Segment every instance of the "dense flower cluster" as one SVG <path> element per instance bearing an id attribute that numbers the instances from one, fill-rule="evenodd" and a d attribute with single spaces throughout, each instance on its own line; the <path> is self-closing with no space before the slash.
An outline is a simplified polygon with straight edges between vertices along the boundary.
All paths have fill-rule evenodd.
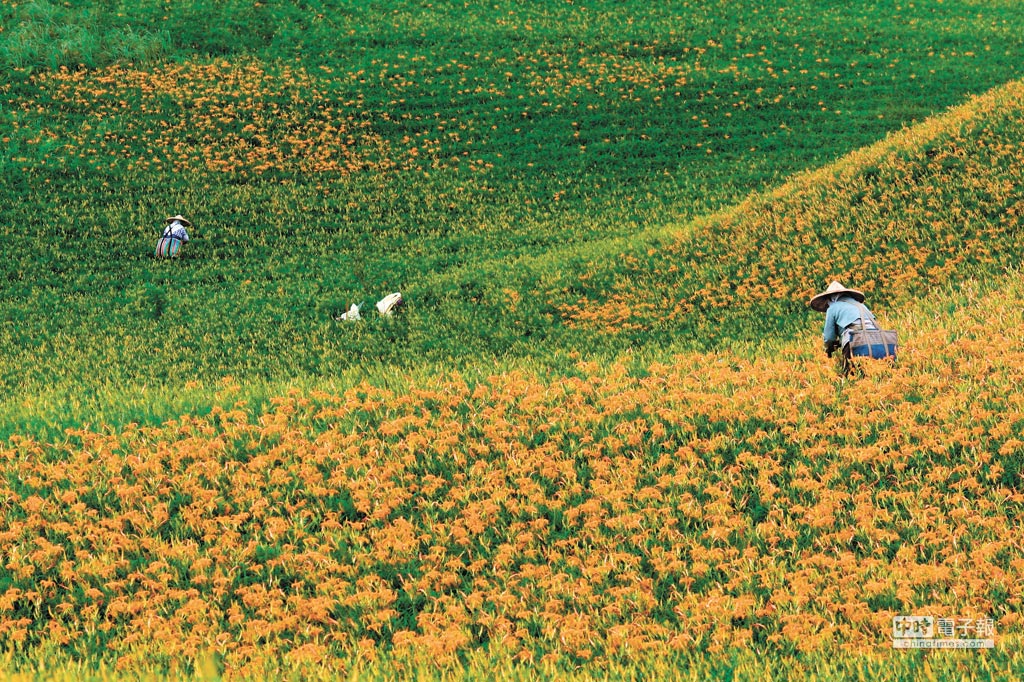
<path id="1" fill-rule="evenodd" d="M 579 362 L 575 376 L 554 382 L 521 370 L 473 380 L 454 375 L 399 390 L 362 385 L 340 395 L 292 393 L 260 413 L 244 407 L 177 419 L 158 428 L 69 429 L 65 442 L 46 444 L 16 437 L 0 449 L 0 541 L 0 642 L 104 646 L 124 658 L 220 651 L 231 666 L 241 666 L 269 648 L 299 658 L 392 649 L 449 658 L 491 641 L 532 660 L 547 655 L 587 659 L 625 653 L 749 645 L 793 650 L 835 645 L 858 651 L 887 647 L 891 617 L 908 612 L 994 617 L 1003 632 L 1017 629 L 1023 589 L 1024 545 L 1016 518 L 1024 498 L 1024 402 L 1016 388 L 1024 377 L 1018 289 L 986 295 L 934 329 L 906 324 L 901 362 L 865 365 L 856 381 L 841 380 L 824 362 L 795 350 L 776 359 L 747 360 L 731 355 L 689 355 L 642 367 Z"/>
<path id="2" fill-rule="evenodd" d="M 79 157 L 100 168 L 155 169 L 179 171 L 202 170 L 259 174 L 272 169 L 305 172 L 336 171 L 346 173 L 369 168 L 382 169 L 403 161 L 395 159 L 355 100 L 338 101 L 325 85 L 300 67 L 282 67 L 273 71 L 256 62 L 238 64 L 223 61 L 205 64 L 171 64 L 146 70 L 114 65 L 98 71 L 68 70 L 41 73 L 34 77 L 40 93 L 40 101 L 24 100 L 20 106 L 27 112 L 44 105 L 58 106 L 69 116 L 39 133 L 38 143 L 60 140 L 60 156 Z"/>

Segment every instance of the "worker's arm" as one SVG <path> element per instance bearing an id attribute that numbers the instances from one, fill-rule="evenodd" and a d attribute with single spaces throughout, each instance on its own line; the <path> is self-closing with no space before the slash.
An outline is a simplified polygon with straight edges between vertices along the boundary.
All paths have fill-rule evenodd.
<path id="1" fill-rule="evenodd" d="M 834 351 L 840 347 L 837 323 L 837 305 L 833 304 L 827 309 L 826 314 L 823 332 L 823 343 L 826 354 L 830 357 Z"/>

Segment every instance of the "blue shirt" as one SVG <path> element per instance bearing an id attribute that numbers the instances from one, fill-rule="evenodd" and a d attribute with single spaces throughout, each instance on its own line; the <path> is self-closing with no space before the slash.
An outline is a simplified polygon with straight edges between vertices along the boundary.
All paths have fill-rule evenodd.
<path id="1" fill-rule="evenodd" d="M 836 341 L 841 337 L 844 344 L 849 340 L 843 335 L 849 328 L 855 325 L 859 328 L 860 320 L 863 314 L 865 327 L 869 329 L 877 328 L 874 315 L 864 306 L 849 296 L 841 296 L 835 301 L 831 302 L 827 308 L 823 334 L 823 339 L 825 343 Z"/>

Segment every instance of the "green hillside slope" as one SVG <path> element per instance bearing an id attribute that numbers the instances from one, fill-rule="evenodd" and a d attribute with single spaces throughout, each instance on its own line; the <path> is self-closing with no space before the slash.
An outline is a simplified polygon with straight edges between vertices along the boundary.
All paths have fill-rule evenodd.
<path id="1" fill-rule="evenodd" d="M 190 379 L 213 384 L 228 374 L 248 382 L 322 379 L 374 365 L 452 364 L 482 357 L 546 355 L 572 346 L 587 351 L 622 348 L 622 334 L 578 334 L 575 309 L 602 302 L 619 268 L 582 276 L 602 240 L 689 222 L 781 184 L 790 174 L 820 167 L 899 128 L 1020 75 L 1023 19 L 1004 3 L 926 2 L 890 8 L 863 1 L 825 9 L 817 2 L 741 4 L 499 3 L 466 11 L 462 3 L 273 3 L 17 2 L 0 2 L 2 173 L 0 177 L 0 288 L 0 391 L 20 402 L 59 392 L 66 404 L 92 404 L 110 393 L 163 385 L 179 392 Z M 392 324 L 340 329 L 330 315 L 396 290 L 408 293 L 407 315 Z M 179 264 L 154 263 L 149 257 L 162 218 L 183 211 L 196 222 L 195 243 Z M 521 261 L 555 250 L 542 272 L 519 272 Z"/>
<path id="2" fill-rule="evenodd" d="M 546 298 L 570 326 L 591 329 L 600 334 L 618 333 L 635 343 L 654 339 L 705 348 L 775 332 L 795 333 L 810 315 L 805 302 L 834 278 L 860 287 L 883 307 L 913 306 L 915 302 L 967 279 L 997 277 L 1020 264 L 1024 251 L 1021 240 L 1024 190 L 1024 83 L 1015 81 L 816 171 L 798 175 L 774 191 L 753 195 L 732 209 L 678 230 L 665 230 L 645 235 L 602 253 L 534 294 Z"/>
<path id="3" fill-rule="evenodd" d="M 769 353 L 777 344 L 801 338 L 813 350 L 820 320 L 805 305 L 807 298 L 833 277 L 865 289 L 878 312 L 891 314 L 960 283 L 998 278 L 1020 262 L 1022 98 L 1022 83 L 1013 82 L 812 173 L 802 174 L 771 192 L 754 195 L 731 209 L 681 227 L 646 230 L 632 237 L 563 248 L 539 256 L 487 261 L 427 277 L 404 290 L 409 303 L 394 320 L 371 317 L 355 325 L 326 321 L 320 338 L 325 350 L 349 354 L 344 363 L 309 343 L 309 331 L 296 331 L 301 319 L 278 310 L 271 319 L 288 345 L 284 356 L 268 359 L 263 348 L 251 345 L 243 366 L 230 359 L 245 350 L 230 346 L 232 329 L 269 320 L 264 309 L 239 307 L 229 321 L 214 312 L 247 295 L 248 282 L 241 283 L 238 291 L 211 281 L 201 295 L 220 301 L 218 308 L 204 312 L 197 292 L 168 292 L 173 278 L 202 260 L 146 264 L 155 280 L 144 283 L 143 301 L 130 303 L 131 314 L 98 313 L 122 347 L 103 336 L 80 341 L 67 319 L 34 353 L 5 358 L 9 367 L 21 361 L 23 377 L 37 371 L 40 384 L 55 370 L 72 371 L 80 389 L 69 402 L 63 385 L 51 392 L 38 389 L 6 407 L 11 423 L 33 421 L 42 428 L 58 428 L 69 411 L 95 422 L 152 421 L 222 402 L 220 386 L 241 385 L 249 398 L 266 398 L 275 391 L 265 384 L 343 387 L 364 379 L 401 382 L 402 373 L 432 372 L 438 359 L 452 356 L 465 371 L 491 371 L 493 354 L 505 352 L 506 363 L 535 363 L 559 372 L 571 367 L 576 356 L 609 357 L 621 351 L 714 350 Z M 154 354 L 184 352 L 170 390 L 137 378 L 123 386 L 112 380 L 137 360 L 129 356 L 136 341 Z M 196 309 L 159 308 L 165 296 L 196 303 Z M 269 361 L 291 370 L 284 380 L 266 374 Z M 199 346 L 180 342 L 180 330 L 202 335 Z M 199 369 L 204 366 L 236 377 L 211 379 Z"/>

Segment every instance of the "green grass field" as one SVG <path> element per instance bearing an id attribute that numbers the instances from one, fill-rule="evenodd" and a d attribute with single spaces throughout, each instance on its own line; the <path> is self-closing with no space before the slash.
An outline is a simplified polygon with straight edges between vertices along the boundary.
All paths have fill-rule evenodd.
<path id="1" fill-rule="evenodd" d="M 602 288 L 620 269 L 613 259 L 646 235 L 676 234 L 701 217 L 782 185 L 793 174 L 814 169 L 1018 75 L 1019 17 L 1001 4 L 928 3 L 886 11 L 865 3 L 824 11 L 816 3 L 637 8 L 627 3 L 498 5 L 466 14 L 459 5 L 400 3 L 379 8 L 345 3 L 305 9 L 192 4 L 171 10 L 148 3 L 4 3 L 0 55 L 4 55 L 4 268 L 2 389 L 13 401 L 62 405 L 60 420 L 160 420 L 193 403 L 161 404 L 190 380 L 213 385 L 226 374 L 250 382 L 322 381 L 355 370 L 459 364 L 497 357 L 543 361 L 566 350 L 615 353 L 639 342 L 616 335 L 578 335 L 561 324 L 557 303 L 595 289 L 578 271 L 596 262 Z M 162 218 L 182 210 L 196 222 L 194 247 L 179 264 L 154 263 L 149 256 Z M 397 290 L 406 294 L 407 314 L 393 324 L 340 328 L 330 315 Z M 687 335 L 669 329 L 639 345 L 689 343 Z M 793 331 L 811 322 L 796 304 L 785 312 Z M 30 422 L 39 410 L 16 408 L 7 418 Z M 523 298 L 513 315 L 505 306 L 509 290 Z M 133 411 L 120 408 L 142 389 L 148 392 Z"/>
<path id="2" fill-rule="evenodd" d="M 279 670 L 297 672 L 304 644 L 356 671 L 366 640 L 377 654 L 363 673 L 385 677 L 411 652 L 435 651 L 428 615 L 481 591 L 467 568 L 420 599 L 397 588 L 412 575 L 427 581 L 428 547 L 499 565 L 501 544 L 522 534 L 527 523 L 554 523 L 508 570 L 575 539 L 580 562 L 599 561 L 601 551 L 643 557 L 627 561 L 631 590 L 648 580 L 667 587 L 635 618 L 683 632 L 700 604 L 678 596 L 752 600 L 754 613 L 702 624 L 684 659 L 650 644 L 650 657 L 612 655 L 629 611 L 619 621 L 604 614 L 613 580 L 593 603 L 577 605 L 597 643 L 585 646 L 555 626 L 544 600 L 564 599 L 557 585 L 539 584 L 517 607 L 530 617 L 493 606 L 473 616 L 452 646 L 463 666 L 418 669 L 420 675 L 536 674 L 549 662 L 552 679 L 631 679 L 680 667 L 693 677 L 1011 678 L 1020 658 L 1007 645 L 990 654 L 893 656 L 878 635 L 891 610 L 943 606 L 997 617 L 1007 640 L 1019 634 L 1017 513 L 1024 425 L 1015 396 L 1019 372 L 1008 342 L 1020 312 L 1000 292 L 1019 292 L 1024 16 L 1013 2 L 942 0 L 828 7 L 809 0 L 753 2 L 0 2 L 0 446 L 9 501 L 0 506 L 0 532 L 18 548 L 0 562 L 0 641 L 19 670 L 45 660 L 55 676 L 73 676 L 77 659 L 166 675 L 168 660 L 189 670 L 202 646 L 162 650 L 127 643 L 139 623 L 117 619 L 108 600 L 124 592 L 128 574 L 102 577 L 85 554 L 114 557 L 112 539 L 84 540 L 77 530 L 43 534 L 63 547 L 64 570 L 37 541 L 38 530 L 107 520 L 124 526 L 131 563 L 189 546 L 189 561 L 221 561 L 209 553 L 206 522 L 244 503 L 221 481 L 222 501 L 200 510 L 193 470 L 128 471 L 131 454 L 193 437 L 196 465 L 227 448 L 292 471 L 318 442 L 347 431 L 366 459 L 348 465 L 354 480 L 378 462 L 401 462 L 405 448 L 423 469 L 399 469 L 396 495 L 457 489 L 469 461 L 500 446 L 569 462 L 581 483 L 601 468 L 601 457 L 635 448 L 635 461 L 652 463 L 707 438 L 707 469 L 665 464 L 617 482 L 629 497 L 656 485 L 675 515 L 703 486 L 733 491 L 724 545 L 704 538 L 701 553 L 757 548 L 758 561 L 784 561 L 761 535 L 765 517 L 779 522 L 791 556 L 818 549 L 786 535 L 857 544 L 821 535 L 810 517 L 782 511 L 825 500 L 799 483 L 808 467 L 817 482 L 852 496 L 867 486 L 863 462 L 846 461 L 848 445 L 878 457 L 891 476 L 874 483 L 894 495 L 913 493 L 979 547 L 999 543 L 978 565 L 1003 572 L 962 596 L 958 568 L 933 593 L 894 585 L 859 601 L 845 592 L 829 599 L 846 610 L 830 642 L 799 650 L 789 616 L 829 619 L 828 606 L 790 603 L 791 613 L 769 615 L 772 599 L 712 571 L 677 593 L 700 558 L 696 549 L 679 565 L 652 559 L 652 548 L 616 536 L 583 539 L 552 510 L 502 510 L 486 543 L 424 542 L 409 565 L 346 554 L 364 581 L 387 580 L 400 595 L 393 605 L 354 591 L 332 636 L 282 633 L 256 643 L 281 656 Z M 447 514 L 399 504 L 381 518 L 337 492 L 305 498 L 294 479 L 268 479 L 257 490 L 280 507 L 230 556 L 228 594 L 210 593 L 182 566 L 148 578 L 198 592 L 211 610 L 224 614 L 261 580 L 257 564 L 278 579 L 272 518 L 301 515 L 295 494 L 339 527 L 290 536 L 281 561 L 294 584 L 330 582 L 286 561 L 302 542 L 371 544 L 400 519 L 453 533 Z M 867 291 L 872 309 L 900 329 L 908 357 L 890 376 L 864 377 L 879 403 L 846 406 L 848 388 L 818 355 L 821 317 L 805 306 L 832 278 Z M 876 499 L 897 529 L 881 530 L 865 553 L 897 572 L 900 556 L 888 532 L 920 550 L 921 566 L 955 561 L 963 550 L 943 543 L 929 550 L 923 518 Z M 195 224 L 181 259 L 157 262 L 151 255 L 165 216 L 184 212 Z M 542 463 L 520 472 L 576 512 L 589 498 Z M 122 486 L 161 490 L 148 504 L 174 499 L 163 530 L 123 520 L 144 510 Z M 351 305 L 401 290 L 406 303 L 394 317 L 336 320 Z M 746 455 L 776 462 L 787 475 L 717 479 Z M 527 666 L 487 653 L 503 612 Z M 589 435 L 605 449 L 595 454 L 574 425 L 600 395 L 603 411 Z M 938 493 L 967 495 L 979 524 L 964 526 Z M 229 671 L 256 671 L 260 657 L 219 649 Z M 290 424 L 281 406 L 306 400 L 326 411 Z M 919 488 L 932 467 L 959 471 L 947 489 Z M 734 373 L 775 391 L 774 413 Z M 651 402 L 614 406 L 606 385 Z M 713 516 L 692 522 L 680 538 L 692 538 L 716 526 Z M 61 636 L 82 642 L 69 659 L 52 653 Z M 512 579 L 497 569 L 475 576 L 492 589 Z M 240 642 L 250 631 L 233 621 L 215 633 Z M 779 593 L 796 590 L 791 575 L 766 573 Z M 54 614 L 90 611 L 108 630 Z M 60 461 L 82 468 L 81 481 L 60 477 Z M 577 577 L 572 551 L 558 555 L 566 575 Z M 73 574 L 103 597 L 82 588 L 65 598 Z M 856 527 L 854 516 L 834 510 L 837 527 Z M 963 410 L 945 404 L 943 390 L 963 396 Z M 547 420 L 529 410 L 536 391 Z M 907 435 L 878 445 L 884 429 Z M 660 400 L 682 417 L 652 412 Z M 253 426 L 242 435 L 227 428 L 238 420 Z M 820 426 L 841 421 L 841 439 Z M 184 635 L 155 630 L 155 642 Z"/>

